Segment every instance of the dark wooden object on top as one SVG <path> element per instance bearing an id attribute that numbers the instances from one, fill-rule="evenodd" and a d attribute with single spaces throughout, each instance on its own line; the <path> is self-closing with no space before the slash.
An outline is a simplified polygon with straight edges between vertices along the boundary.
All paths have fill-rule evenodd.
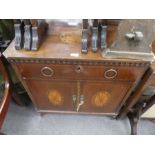
<path id="1" fill-rule="evenodd" d="M 32 32 L 32 41 L 31 50 L 36 51 L 38 50 L 40 46 L 43 41 L 46 34 L 47 33 L 48 25 L 45 21 L 46 20 L 38 20 L 34 19 L 32 20 L 31 18 Z"/>
<path id="2" fill-rule="evenodd" d="M 29 19 L 25 19 L 21 20 L 18 19 L 14 20 L 15 36 L 15 47 L 18 51 L 19 50 L 23 48 L 26 50 L 27 50 L 37 51 L 41 44 L 44 39 L 44 37 L 46 34 L 48 28 L 48 24 L 44 21 L 46 20 Z"/>

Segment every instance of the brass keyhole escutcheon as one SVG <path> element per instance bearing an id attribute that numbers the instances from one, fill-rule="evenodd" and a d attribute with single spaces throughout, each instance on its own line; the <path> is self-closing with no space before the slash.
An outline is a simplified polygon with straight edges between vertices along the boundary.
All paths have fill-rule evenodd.
<path id="1" fill-rule="evenodd" d="M 83 69 L 82 66 L 79 65 L 78 67 L 77 65 L 75 70 L 77 73 L 81 73 Z"/>

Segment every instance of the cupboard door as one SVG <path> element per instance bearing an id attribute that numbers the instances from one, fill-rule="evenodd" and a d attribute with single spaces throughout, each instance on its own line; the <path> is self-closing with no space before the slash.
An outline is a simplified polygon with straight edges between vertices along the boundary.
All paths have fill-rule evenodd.
<path id="1" fill-rule="evenodd" d="M 80 112 L 98 113 L 117 114 L 118 111 L 123 102 L 123 99 L 126 97 L 127 93 L 128 92 L 131 85 L 131 83 L 121 82 L 117 81 L 117 82 L 110 81 L 100 82 L 94 82 L 90 81 L 92 82 L 81 82 L 81 93 L 80 91 L 81 100 L 83 100 L 83 104 L 80 106 L 79 111 Z"/>
<path id="2" fill-rule="evenodd" d="M 31 98 L 36 105 L 37 110 L 40 111 L 73 111 L 74 109 L 73 105 L 73 100 L 75 100 L 76 92 L 76 82 L 68 81 L 49 80 L 25 80 L 27 86 L 30 94 Z"/>

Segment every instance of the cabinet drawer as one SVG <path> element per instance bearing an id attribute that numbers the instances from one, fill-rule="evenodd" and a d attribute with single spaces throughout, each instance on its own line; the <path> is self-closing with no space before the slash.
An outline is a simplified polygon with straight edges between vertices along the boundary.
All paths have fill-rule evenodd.
<path id="1" fill-rule="evenodd" d="M 19 64 L 18 67 L 21 74 L 22 78 L 27 79 L 73 79 L 86 79 L 93 80 L 91 79 L 106 80 L 113 80 L 134 81 L 138 78 L 141 77 L 145 70 L 145 68 L 141 67 L 126 67 L 120 66 L 118 67 L 114 66 L 94 65 L 79 65 L 53 64 Z"/>

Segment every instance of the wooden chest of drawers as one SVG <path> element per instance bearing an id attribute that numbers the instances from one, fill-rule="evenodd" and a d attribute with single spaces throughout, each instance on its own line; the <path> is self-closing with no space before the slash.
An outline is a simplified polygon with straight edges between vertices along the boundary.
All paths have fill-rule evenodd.
<path id="1" fill-rule="evenodd" d="M 29 91 L 34 99 L 38 110 L 41 111 L 54 111 L 52 110 L 61 111 L 68 111 L 75 112 L 73 111 L 83 112 L 96 113 L 117 114 L 120 108 L 124 102 L 130 91 L 133 87 L 135 83 L 142 75 L 145 69 L 141 67 L 130 67 L 124 66 L 108 65 L 104 65 L 104 62 L 99 65 L 95 65 L 95 62 L 91 64 L 84 62 L 75 62 L 69 61 L 65 63 L 73 63 L 71 64 L 64 64 L 64 62 L 58 62 L 61 64 L 45 64 L 41 63 L 37 64 L 28 63 L 17 63 L 17 67 L 22 79 L 28 87 Z"/>
<path id="2" fill-rule="evenodd" d="M 130 95 L 149 66 L 148 62 L 135 61 L 123 60 L 117 60 L 103 59 L 100 55 L 96 53 L 92 53 L 85 55 L 80 55 L 80 50 L 75 53 L 79 55 L 77 59 L 72 59 L 71 53 L 67 54 L 64 58 L 59 58 L 51 57 L 55 54 L 48 56 L 51 58 L 34 58 L 31 52 L 20 52 L 13 49 L 12 53 L 18 52 L 17 57 L 8 57 L 8 59 L 11 63 L 17 74 L 31 98 L 38 112 L 54 112 L 77 113 L 102 114 L 107 115 L 111 115 L 116 116 L 119 112 L 120 108 L 125 105 L 125 102 Z M 26 55 L 24 58 L 18 55 L 21 54 Z M 9 47 L 13 46 L 14 42 Z"/>
<path id="3" fill-rule="evenodd" d="M 57 111 L 91 113 L 107 114 L 116 115 L 119 111 L 121 107 L 125 102 L 128 97 L 136 84 L 144 73 L 147 67 L 130 67 L 126 65 L 116 67 L 115 65 L 104 64 L 104 60 L 100 65 L 91 64 L 87 64 L 83 62 L 84 64 L 76 62 L 77 64 L 71 61 L 67 61 L 74 64 L 65 65 L 67 64 L 53 64 L 35 63 L 35 61 L 32 63 L 25 63 L 17 62 L 13 63 L 13 65 L 22 82 L 29 93 L 38 111 L 41 112 Z M 117 63 L 116 61 L 112 63 Z"/>
<path id="4" fill-rule="evenodd" d="M 47 37 L 38 51 L 34 52 L 21 50 L 15 50 L 13 41 L 4 53 L 5 56 L 12 65 L 18 76 L 32 100 L 38 112 L 55 112 L 78 113 L 113 115 L 114 116 L 118 115 L 120 110 L 126 103 L 126 101 L 133 92 L 143 76 L 149 67 L 150 63 L 149 61 L 145 60 L 106 58 L 103 56 L 99 50 L 94 54 L 89 48 L 87 54 L 81 54 L 81 29 L 76 27 L 63 28 L 57 27 L 56 30 L 59 30 L 58 36 L 54 34 Z"/>

